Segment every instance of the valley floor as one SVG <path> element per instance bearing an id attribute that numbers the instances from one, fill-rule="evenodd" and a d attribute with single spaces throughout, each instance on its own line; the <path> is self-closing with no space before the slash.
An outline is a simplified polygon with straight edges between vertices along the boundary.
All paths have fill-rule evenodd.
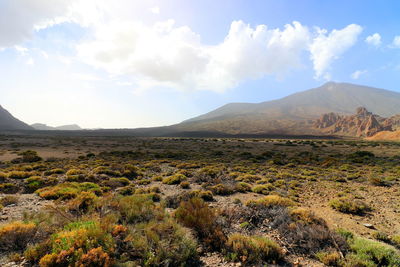
<path id="1" fill-rule="evenodd" d="M 275 266 L 400 266 L 400 143 L 345 140 L 295 140 L 273 139 L 88 137 L 33 136 L 0 136 L 0 222 L 0 248 L 2 265 L 12 262 L 18 266 L 94 266 L 153 266 L 164 265 L 237 266 L 270 264 Z"/>

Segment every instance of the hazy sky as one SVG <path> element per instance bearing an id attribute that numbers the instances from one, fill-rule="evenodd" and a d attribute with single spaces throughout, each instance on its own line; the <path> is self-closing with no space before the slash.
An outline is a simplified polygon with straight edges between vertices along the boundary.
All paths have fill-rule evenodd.
<path id="1" fill-rule="evenodd" d="M 346 1 L 294 0 L 290 1 L 220 0 L 56 0 L 0 0 L 0 104 L 18 118 L 30 124 L 38 122 L 54 126 L 75 123 L 83 127 L 123 128 L 173 124 L 209 111 L 229 102 L 258 102 L 275 99 L 299 91 L 318 86 L 329 80 L 356 83 L 400 91 L 400 1 Z"/>

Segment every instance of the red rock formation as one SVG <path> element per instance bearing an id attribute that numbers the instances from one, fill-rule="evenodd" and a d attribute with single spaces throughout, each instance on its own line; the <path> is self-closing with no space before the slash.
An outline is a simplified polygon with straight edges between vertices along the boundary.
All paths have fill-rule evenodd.
<path id="1" fill-rule="evenodd" d="M 356 114 L 347 116 L 333 113 L 324 114 L 314 123 L 314 127 L 322 130 L 323 132 L 331 134 L 338 134 L 350 136 L 363 137 L 368 137 L 373 135 L 381 131 L 392 131 L 392 124 L 386 119 L 379 116 L 373 114 L 363 107 L 359 107 L 356 111 Z"/>

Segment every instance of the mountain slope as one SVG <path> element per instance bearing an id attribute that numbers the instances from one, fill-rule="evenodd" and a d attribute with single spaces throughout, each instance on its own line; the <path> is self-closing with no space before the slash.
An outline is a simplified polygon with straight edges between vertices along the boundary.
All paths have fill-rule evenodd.
<path id="1" fill-rule="evenodd" d="M 341 83 L 329 82 L 320 87 L 297 93 L 288 96 L 281 99 L 259 103 L 234 103 L 228 104 L 208 113 L 184 122 L 189 122 L 219 118 L 222 118 L 253 114 L 266 115 L 270 118 L 276 119 L 289 118 L 295 119 L 314 118 L 324 113 L 334 112 L 336 113 L 349 114 L 353 113 L 356 108 L 362 106 L 375 114 L 386 117 L 393 115 L 400 112 L 400 93 L 387 90 L 346 83 Z"/>
<path id="2" fill-rule="evenodd" d="M 7 110 L 0 106 L 0 130 L 32 130 L 34 129 L 30 126 L 12 116 Z"/>
<path id="3" fill-rule="evenodd" d="M 346 83 L 339 83 L 329 82 L 320 87 L 297 93 L 288 96 L 281 99 L 259 103 L 236 103 L 228 104 L 208 113 L 188 120 L 176 125 L 180 130 L 190 130 L 217 131 L 234 134 L 247 133 L 317 134 L 319 130 L 313 129 L 311 121 L 317 119 L 320 115 L 332 112 L 345 115 L 352 114 L 357 107 L 364 107 L 373 113 L 384 117 L 388 117 L 400 112 L 400 93 L 364 86 Z"/>

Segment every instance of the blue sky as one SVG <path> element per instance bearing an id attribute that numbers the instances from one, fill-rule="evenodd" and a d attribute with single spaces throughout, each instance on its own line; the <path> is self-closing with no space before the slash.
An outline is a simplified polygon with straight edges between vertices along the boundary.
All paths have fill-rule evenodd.
<path id="1" fill-rule="evenodd" d="M 73 123 L 89 128 L 123 128 L 168 125 L 202 114 L 230 102 L 259 102 L 275 99 L 300 91 L 318 86 L 330 80 L 368 85 L 400 92 L 400 1 L 289 1 L 201 0 L 138 1 L 122 0 L 0 0 L 0 104 L 20 119 L 28 123 L 39 122 L 54 126 Z"/>

